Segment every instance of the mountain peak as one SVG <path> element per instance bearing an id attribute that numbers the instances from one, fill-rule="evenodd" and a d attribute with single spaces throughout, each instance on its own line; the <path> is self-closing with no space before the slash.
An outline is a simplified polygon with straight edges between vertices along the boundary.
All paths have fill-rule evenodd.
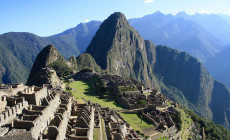
<path id="1" fill-rule="evenodd" d="M 51 44 L 42 49 L 40 53 L 38 54 L 36 59 L 31 70 L 27 83 L 27 85 L 30 85 L 30 82 L 31 80 L 36 74 L 37 73 L 41 70 L 49 65 L 55 61 L 60 60 L 58 59 L 64 60 L 64 59 L 60 54 L 56 48 Z"/>
<path id="2" fill-rule="evenodd" d="M 155 15 L 164 15 L 162 12 L 158 11 L 153 14 Z"/>
<path id="3" fill-rule="evenodd" d="M 137 38 L 141 37 L 139 35 L 130 25 L 124 14 L 123 14 L 119 12 L 114 12 L 116 13 L 111 14 L 101 25 L 99 29 L 88 47 L 86 52 L 92 55 L 95 59 L 98 65 L 99 65 L 103 68 L 101 69 L 106 69 L 107 67 L 107 55 L 109 51 L 113 48 L 118 48 L 122 46 L 122 48 L 125 48 L 129 46 L 130 39 Z M 133 39 L 131 42 L 135 42 Z M 143 38 L 142 41 L 139 42 L 143 42 Z"/>
<path id="4" fill-rule="evenodd" d="M 112 27 L 117 27 L 115 28 L 120 27 L 123 25 L 129 24 L 128 23 L 128 21 L 123 13 L 119 12 L 116 12 L 112 14 L 103 22 L 106 24 L 107 24 Z"/>
<path id="5" fill-rule="evenodd" d="M 109 16 L 101 25 L 99 29 L 94 37 L 91 42 L 86 52 L 90 54 L 95 60 L 98 65 L 103 69 L 117 75 L 128 76 L 132 76 L 132 78 L 140 79 L 140 77 L 144 77 L 145 81 L 143 81 L 145 85 L 150 87 L 151 83 L 149 78 L 147 74 L 147 66 L 145 62 L 147 62 L 147 57 L 145 47 L 145 42 L 143 38 L 139 34 L 129 23 L 125 17 L 122 13 L 116 12 Z"/>
<path id="6" fill-rule="evenodd" d="M 115 12 L 109 16 L 108 19 L 114 18 L 113 19 L 125 18 L 125 15 L 123 13 L 119 12 Z"/>

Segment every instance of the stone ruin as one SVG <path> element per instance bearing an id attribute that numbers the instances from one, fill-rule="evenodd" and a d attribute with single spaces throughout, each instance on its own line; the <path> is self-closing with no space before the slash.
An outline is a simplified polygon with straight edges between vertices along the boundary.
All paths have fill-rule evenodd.
<path id="1" fill-rule="evenodd" d="M 140 100 L 146 100 L 146 96 L 140 93 L 137 93 L 133 92 L 135 93 L 129 92 L 131 93 L 123 93 L 123 94 L 120 98 L 119 96 L 117 101 L 122 105 L 129 109 L 135 109 L 140 107 L 136 105 L 136 102 Z"/>
<path id="2" fill-rule="evenodd" d="M 15 139 L 19 140 L 30 139 L 38 140 L 45 139 L 53 139 L 62 140 L 66 139 L 81 140 L 93 140 L 94 128 L 100 129 L 103 134 L 102 129 L 106 131 L 104 133 L 108 140 L 115 140 L 119 139 L 132 140 L 140 140 L 139 136 L 135 132 L 130 126 L 116 111 L 109 108 L 105 108 L 91 102 L 79 103 L 69 94 L 61 90 L 62 89 L 53 88 L 49 85 L 44 85 L 43 87 L 39 87 L 33 86 L 29 87 L 25 86 L 25 88 L 21 89 L 18 93 L 14 95 L 8 94 L 1 96 L 1 100 L 0 104 L 1 108 L 0 115 L 0 140 L 10 140 Z M 7 89 L 10 90 L 11 88 Z"/>
<path id="3" fill-rule="evenodd" d="M 98 116 L 99 116 L 104 120 L 103 122 L 105 127 L 107 139 L 110 140 L 122 140 L 120 139 L 129 140 L 139 140 L 141 139 L 134 130 L 134 129 L 131 128 L 129 123 L 124 119 L 121 117 L 119 113 L 118 113 L 114 110 L 107 107 L 102 107 L 96 104 L 94 104 L 96 112 L 98 112 Z M 101 122 L 99 121 L 99 123 L 103 123 Z M 101 126 L 103 126 L 102 124 Z"/>
<path id="4" fill-rule="evenodd" d="M 145 134 L 152 135 L 153 135 L 160 132 L 161 135 L 156 135 L 155 138 L 164 137 L 170 137 L 174 139 L 178 139 L 179 137 L 179 132 L 170 116 L 170 114 L 179 113 L 172 107 L 170 107 L 166 104 L 170 101 L 169 100 L 166 96 L 162 94 L 155 89 L 144 89 L 142 86 L 142 90 L 137 93 L 138 92 L 127 91 L 129 92 L 123 92 L 122 96 L 117 96 L 117 101 L 128 109 L 130 110 L 126 112 L 131 112 L 130 109 L 134 109 L 134 110 L 139 108 L 138 113 L 143 116 L 143 117 L 154 125 L 154 127 L 148 130 L 145 130 Z M 140 100 L 144 100 L 147 102 L 147 106 L 142 109 L 138 106 L 135 104 Z M 149 94 L 143 94 L 147 92 L 149 92 Z"/>
<path id="5" fill-rule="evenodd" d="M 17 95 L 11 96 L 2 96 L 1 101 L 2 99 L 1 106 L 4 106 L 5 110 L 1 112 L 0 119 L 0 123 L 1 129 L 0 134 L 0 138 L 5 140 L 10 139 L 66 139 L 66 130 L 68 121 L 71 114 L 72 97 L 68 94 L 60 90 L 56 89 L 49 89 L 46 87 L 39 87 L 31 86 L 33 87 L 28 87 L 21 91 L 19 91 Z"/>

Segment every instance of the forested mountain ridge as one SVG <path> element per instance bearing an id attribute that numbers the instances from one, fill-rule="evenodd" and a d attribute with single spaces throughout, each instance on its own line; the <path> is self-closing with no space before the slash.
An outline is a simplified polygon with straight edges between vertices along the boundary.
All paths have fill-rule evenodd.
<path id="1" fill-rule="evenodd" d="M 23 32 L 13 32 L 7 33 L 0 35 L 0 47 L 6 51 L 0 51 L 0 56 L 2 56 L 2 59 L 0 59 L 0 64 L 5 65 L 2 67 L 0 67 L 1 74 L 0 75 L 1 81 L 4 83 L 16 83 L 25 82 L 29 75 L 29 71 L 32 67 L 33 63 L 35 60 L 38 53 L 47 45 L 52 44 L 58 49 L 65 59 L 67 59 L 71 56 L 78 56 L 79 54 L 84 52 L 90 41 L 92 37 L 93 37 L 101 22 L 97 21 L 93 21 L 86 23 L 82 23 L 74 28 L 67 30 L 62 33 L 53 36 L 47 37 L 40 37 L 34 34 Z M 15 66 L 10 64 L 11 60 L 15 60 Z M 6 55 L 7 53 L 7 57 L 3 57 Z M 5 58 L 8 61 L 4 61 Z M 16 70 L 18 66 L 19 70 Z"/>

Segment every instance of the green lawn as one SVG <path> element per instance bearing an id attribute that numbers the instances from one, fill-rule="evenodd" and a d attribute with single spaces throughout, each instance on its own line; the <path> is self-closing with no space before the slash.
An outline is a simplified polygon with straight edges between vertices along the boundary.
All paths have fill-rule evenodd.
<path id="1" fill-rule="evenodd" d="M 141 118 L 139 118 L 137 114 L 130 114 L 124 113 L 120 113 L 121 115 L 131 126 L 133 128 L 136 130 L 141 130 L 141 131 L 145 129 L 147 129 L 154 126 L 151 122 L 148 122 L 148 121 L 144 119 L 141 124 Z"/>
<path id="2" fill-rule="evenodd" d="M 166 137 L 162 137 L 162 138 L 155 139 L 158 140 L 168 140 L 170 139 Z"/>
<path id="3" fill-rule="evenodd" d="M 102 136 L 102 140 L 107 140 L 105 126 L 104 119 L 101 118 L 100 121 L 101 119 L 101 124 Z"/>
<path id="4" fill-rule="evenodd" d="M 120 110 L 120 109 L 124 109 L 122 107 L 113 100 L 105 99 L 99 99 L 99 98 L 98 94 L 89 94 L 85 95 L 84 92 L 91 92 L 93 91 L 92 87 L 88 82 L 82 81 L 74 81 L 74 82 L 69 84 L 69 86 L 75 90 L 76 91 L 71 91 L 72 95 L 78 99 L 82 100 L 80 99 L 84 98 L 85 100 L 89 100 L 93 102 L 93 103 L 97 103 L 101 105 L 101 106 L 108 107 Z"/>
<path id="5" fill-rule="evenodd" d="M 100 128 L 94 128 L 93 139 L 96 140 L 100 140 L 101 139 L 100 132 Z"/>
<path id="6" fill-rule="evenodd" d="M 146 95 L 151 94 L 148 92 L 146 93 L 143 94 Z"/>

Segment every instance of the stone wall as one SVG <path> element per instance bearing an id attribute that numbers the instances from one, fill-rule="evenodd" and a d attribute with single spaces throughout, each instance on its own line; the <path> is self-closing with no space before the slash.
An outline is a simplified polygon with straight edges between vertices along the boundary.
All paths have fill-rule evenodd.
<path id="1" fill-rule="evenodd" d="M 66 131 L 68 123 L 69 118 L 71 114 L 71 109 L 72 101 L 71 103 L 72 97 L 67 101 L 69 101 L 67 105 L 67 110 L 63 113 L 62 118 L 63 118 L 61 122 L 58 127 L 58 134 L 56 138 L 56 140 L 61 140 L 65 139 Z"/>
<path id="2" fill-rule="evenodd" d="M 0 113 L 5 110 L 5 108 L 7 105 L 6 96 L 0 96 L 1 100 L 0 105 Z"/>
<path id="3" fill-rule="evenodd" d="M 28 106 L 28 102 L 24 100 L 22 102 L 18 103 L 14 106 L 4 111 L 0 114 L 0 126 L 2 126 L 13 121 L 16 117 L 17 114 L 21 114 L 23 109 L 27 108 Z"/>
<path id="4" fill-rule="evenodd" d="M 159 124 L 152 118 L 148 115 L 144 113 L 143 112 L 143 117 L 152 123 L 156 126 Z"/>
<path id="5" fill-rule="evenodd" d="M 90 119 L 91 119 L 89 125 L 90 128 L 88 138 L 90 139 L 88 140 L 93 140 L 94 124 L 94 110 L 96 109 L 92 108 L 91 110 Z"/>
<path id="6" fill-rule="evenodd" d="M 24 86 L 22 82 L 22 84 L 9 84 L 4 86 L 8 86 L 9 88 L 4 89 L 3 87 L 2 89 L 0 88 L 1 91 L 0 92 L 3 93 L 7 93 L 7 95 L 15 95 L 20 91 L 22 91 L 28 87 L 26 86 Z"/>
<path id="7" fill-rule="evenodd" d="M 19 92 L 18 95 L 22 97 L 25 97 L 25 100 L 27 100 L 29 104 L 37 105 L 41 105 L 41 100 L 46 97 L 47 97 L 48 94 L 47 87 L 40 88 L 38 87 L 31 87 L 26 89 L 22 92 Z"/>
<path id="8" fill-rule="evenodd" d="M 136 109 L 137 107 L 133 104 L 129 104 L 129 101 L 126 99 L 122 97 L 123 98 L 118 99 L 119 104 L 123 105 L 124 106 L 129 109 Z"/>
<path id="9" fill-rule="evenodd" d="M 60 103 L 60 96 L 58 93 L 54 98 L 54 99 L 50 101 L 48 106 L 43 111 L 42 109 L 42 114 L 44 114 L 40 116 L 32 123 L 34 123 L 34 127 L 33 128 L 32 127 L 30 131 L 33 139 L 38 139 L 38 138 L 42 133 L 47 126 L 48 126 L 50 122 L 53 118 L 56 111 Z"/>

